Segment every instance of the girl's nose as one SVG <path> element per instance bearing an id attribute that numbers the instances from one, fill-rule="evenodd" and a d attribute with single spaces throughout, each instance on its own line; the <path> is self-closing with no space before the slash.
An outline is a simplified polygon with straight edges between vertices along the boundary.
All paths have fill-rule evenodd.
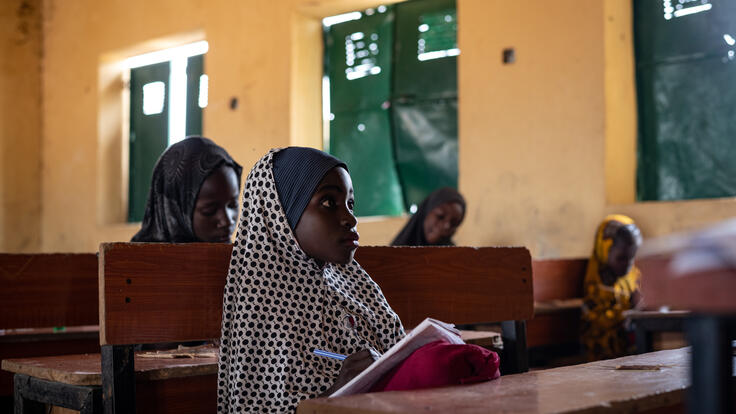
<path id="1" fill-rule="evenodd" d="M 230 213 L 229 215 L 227 211 L 227 210 L 223 209 L 219 214 L 218 212 L 218 220 L 217 224 L 219 228 L 225 227 L 229 227 L 234 221 L 234 217 L 231 217 Z"/>
<path id="2" fill-rule="evenodd" d="M 357 220 L 353 213 L 346 209 L 346 211 L 341 220 L 341 224 L 346 227 L 348 228 L 352 228 L 356 226 L 357 224 Z"/>

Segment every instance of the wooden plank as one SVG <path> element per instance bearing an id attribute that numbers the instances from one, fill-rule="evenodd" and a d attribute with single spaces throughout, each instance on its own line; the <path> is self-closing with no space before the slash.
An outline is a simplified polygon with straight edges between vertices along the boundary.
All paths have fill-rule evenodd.
<path id="1" fill-rule="evenodd" d="M 588 259 L 578 258 L 571 259 L 533 260 L 532 264 L 534 281 L 534 300 L 538 302 L 546 302 L 556 300 L 562 300 L 583 297 L 583 284 L 587 266 Z"/>
<path id="2" fill-rule="evenodd" d="M 145 381 L 137 380 L 136 387 L 136 412 L 140 414 L 210 414 L 216 412 L 217 402 L 217 372 L 211 374 L 169 379 L 158 381 Z"/>
<path id="3" fill-rule="evenodd" d="M 103 243 L 100 252 L 100 306 L 101 344 L 132 344 L 212 339 L 220 336 L 223 289 L 229 265 L 232 246 L 228 244 L 194 243 L 177 245 L 153 243 Z"/>
<path id="4" fill-rule="evenodd" d="M 101 344 L 129 344 L 209 339 L 220 336 L 222 294 L 230 258 L 231 246 L 223 244 L 189 244 L 181 245 L 126 243 L 110 243 L 101 245 L 100 264 L 100 298 Z M 531 318 L 533 314 L 531 272 L 531 259 L 526 248 L 455 248 L 363 247 L 358 250 L 358 260 L 378 284 L 407 327 L 414 326 L 428 316 L 458 324 Z"/>
<path id="5" fill-rule="evenodd" d="M 98 324 L 97 283 L 97 259 L 95 254 L 0 254 L 0 329 L 88 325 Z"/>
<path id="6" fill-rule="evenodd" d="M 648 309 L 657 309 L 662 306 L 668 306 L 675 309 L 687 309 L 695 312 L 719 314 L 736 313 L 736 301 L 733 293 L 736 289 L 736 269 L 729 269 L 725 263 L 723 268 L 708 271 L 691 273 L 683 275 L 675 275 L 670 267 L 673 254 L 656 254 L 643 257 L 637 260 L 637 266 L 642 270 L 642 296 L 646 299 L 644 303 Z"/>
<path id="7" fill-rule="evenodd" d="M 98 344 L 99 332 L 99 325 L 86 325 L 84 326 L 33 328 L 0 329 L 0 344 L 23 342 L 21 343 L 36 342 L 43 342 L 63 340 L 88 339 L 94 339 Z"/>
<path id="8" fill-rule="evenodd" d="M 536 315 L 532 320 L 527 322 L 527 327 L 528 347 L 533 347 L 553 345 L 575 344 L 580 342 L 581 322 L 581 312 L 579 308 L 552 313 Z"/>
<path id="9" fill-rule="evenodd" d="M 89 354 L 51 356 L 45 357 L 8 359 L 2 361 L 2 369 L 9 372 L 23 374 L 43 379 L 74 385 L 101 385 L 101 359 L 99 353 Z M 136 355 L 135 361 L 136 381 L 153 381 L 184 377 L 217 374 L 217 356 L 211 356 L 192 358 L 146 358 Z"/>
<path id="10" fill-rule="evenodd" d="M 689 385 L 688 373 L 689 349 L 683 348 L 565 367 L 530 372 L 502 377 L 496 380 L 479 384 L 414 391 L 373 393 L 327 399 L 323 398 L 301 401 L 297 414 L 332 414 L 348 412 L 357 414 L 400 413 L 424 413 L 431 412 L 461 414 L 492 413 L 531 413 L 535 414 L 586 413 L 621 413 L 655 411 L 672 412 L 662 408 L 681 410 L 684 398 L 684 391 Z M 640 369 L 616 369 L 630 367 Z"/>
<path id="11" fill-rule="evenodd" d="M 55 355 L 77 354 L 82 353 L 97 353 L 100 349 L 98 336 L 96 332 L 90 337 L 77 338 L 78 334 L 88 335 L 88 333 L 72 333 L 71 337 L 63 333 L 51 334 L 49 339 L 44 339 L 34 338 L 28 341 L 22 340 L 23 335 L 16 335 L 11 338 L 4 338 L 0 343 L 0 359 L 39 357 Z M 5 371 L 0 371 L 0 396 L 13 396 L 13 382 L 12 373 Z"/>
<path id="12" fill-rule="evenodd" d="M 465 343 L 477 345 L 486 348 L 490 348 L 499 349 L 503 348 L 503 343 L 501 333 L 490 331 L 476 331 L 460 330 L 461 337 Z"/>
<path id="13" fill-rule="evenodd" d="M 78 386 L 49 381 L 20 374 L 15 376 L 14 380 L 15 384 L 15 398 L 19 400 L 23 400 L 24 405 L 32 402 L 37 402 L 44 403 L 79 411 L 83 414 L 88 413 L 98 413 L 102 412 L 101 391 L 99 387 Z"/>
<path id="14" fill-rule="evenodd" d="M 415 326 L 428 316 L 451 323 L 459 324 L 531 319 L 533 314 L 531 258 L 527 249 L 522 247 L 508 248 L 489 247 L 485 248 L 409 247 L 371 247 L 357 249 L 356 259 L 378 284 L 392 307 L 407 327 Z"/>

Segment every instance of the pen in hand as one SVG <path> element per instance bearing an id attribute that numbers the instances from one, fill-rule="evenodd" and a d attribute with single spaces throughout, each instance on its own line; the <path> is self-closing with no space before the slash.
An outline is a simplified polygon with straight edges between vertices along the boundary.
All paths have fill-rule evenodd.
<path id="1" fill-rule="evenodd" d="M 346 359 L 348 357 L 345 355 L 331 352 L 323 350 L 317 349 L 313 349 L 313 352 L 318 355 L 322 356 L 336 359 L 341 360 L 341 361 Z"/>

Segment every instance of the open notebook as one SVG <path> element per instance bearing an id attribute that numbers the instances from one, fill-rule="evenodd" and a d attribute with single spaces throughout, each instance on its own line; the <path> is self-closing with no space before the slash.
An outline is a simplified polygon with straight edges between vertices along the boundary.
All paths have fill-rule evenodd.
<path id="1" fill-rule="evenodd" d="M 370 366 L 342 387 L 329 396 L 331 397 L 344 396 L 366 392 L 383 376 L 417 349 L 426 344 L 439 340 L 444 340 L 453 344 L 464 344 L 459 331 L 452 325 L 431 318 L 427 318 L 414 328 L 400 341 L 392 347 Z"/>

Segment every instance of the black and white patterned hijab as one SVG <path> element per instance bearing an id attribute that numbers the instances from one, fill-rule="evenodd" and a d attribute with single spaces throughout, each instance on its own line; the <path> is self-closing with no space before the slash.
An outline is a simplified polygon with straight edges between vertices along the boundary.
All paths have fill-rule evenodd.
<path id="1" fill-rule="evenodd" d="M 354 259 L 349 265 L 326 264 L 321 267 L 301 250 L 285 215 L 274 180 L 272 159 L 277 150 L 272 150 L 256 163 L 248 176 L 243 193 L 243 207 L 224 293 L 218 381 L 218 413 L 272 413 L 293 412 L 300 400 L 317 396 L 334 384 L 342 362 L 313 354 L 315 348 L 348 355 L 369 347 L 384 352 L 404 336 L 404 330 L 398 317 L 389 306 L 380 289 Z"/>

